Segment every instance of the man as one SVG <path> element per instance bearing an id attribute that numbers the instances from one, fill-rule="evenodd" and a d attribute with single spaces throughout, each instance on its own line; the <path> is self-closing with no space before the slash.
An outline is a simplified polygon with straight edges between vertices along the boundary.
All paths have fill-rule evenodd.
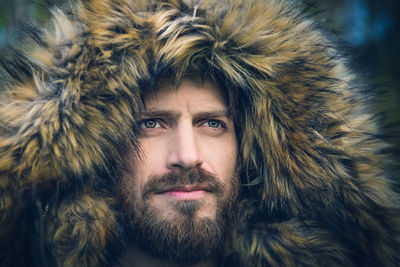
<path id="1" fill-rule="evenodd" d="M 233 120 L 221 91 L 211 80 L 203 81 L 197 77 L 190 79 L 184 79 L 177 90 L 164 81 L 155 94 L 151 94 L 145 98 L 146 108 L 139 123 L 142 131 L 139 138 L 141 151 L 139 155 L 130 160 L 132 173 L 123 175 L 121 187 L 126 208 L 125 212 L 135 226 L 133 232 L 137 239 L 136 244 L 146 251 L 151 251 L 157 255 L 184 262 L 194 262 L 206 259 L 210 261 L 221 244 L 223 232 L 227 224 L 226 220 L 231 217 L 230 213 L 238 191 L 238 181 L 236 173 L 236 165 L 237 145 Z M 128 253 L 124 265 L 129 266 L 129 262 L 135 262 L 136 267 L 140 253 Z M 149 262 L 144 262 L 142 266 L 149 266 Z M 152 261 L 151 267 L 157 263 Z"/>
<path id="2" fill-rule="evenodd" d="M 399 200 L 384 172 L 387 163 L 386 146 L 377 136 L 376 126 L 359 92 L 362 85 L 356 75 L 348 68 L 328 36 L 292 2 L 281 0 L 188 1 L 184 0 L 90 0 L 76 5 L 67 12 L 54 10 L 54 27 L 44 32 L 29 32 L 33 39 L 22 42 L 24 48 L 9 49 L 9 59 L 3 59 L 2 98 L 0 112 L 0 245 L 0 263 L 5 266 L 344 266 L 396 266 L 399 260 L 400 228 Z"/>

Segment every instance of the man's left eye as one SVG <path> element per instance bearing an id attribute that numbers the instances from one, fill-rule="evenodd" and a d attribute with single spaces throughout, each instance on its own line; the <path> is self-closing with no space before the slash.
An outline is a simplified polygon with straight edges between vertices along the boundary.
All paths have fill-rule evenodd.
<path id="1" fill-rule="evenodd" d="M 221 122 L 216 120 L 210 120 L 206 122 L 202 125 L 213 128 L 218 128 L 223 126 Z"/>

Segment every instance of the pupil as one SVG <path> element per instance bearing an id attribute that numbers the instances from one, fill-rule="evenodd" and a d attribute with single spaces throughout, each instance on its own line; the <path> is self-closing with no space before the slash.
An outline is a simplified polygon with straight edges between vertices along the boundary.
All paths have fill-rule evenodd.
<path id="1" fill-rule="evenodd" d="M 209 126 L 215 128 L 217 128 L 219 126 L 219 122 L 215 121 L 209 121 Z"/>
<path id="2" fill-rule="evenodd" d="M 155 123 L 154 120 L 150 120 L 145 122 L 145 126 L 148 128 L 154 128 L 155 127 Z"/>

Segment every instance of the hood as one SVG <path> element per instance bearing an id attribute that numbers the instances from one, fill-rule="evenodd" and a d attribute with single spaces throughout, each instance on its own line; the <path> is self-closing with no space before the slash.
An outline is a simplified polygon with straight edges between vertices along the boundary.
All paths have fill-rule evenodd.
<path id="1" fill-rule="evenodd" d="M 237 220 L 232 223 L 231 240 L 224 250 L 224 262 L 252 266 L 394 265 L 399 259 L 399 220 L 398 201 L 385 178 L 385 144 L 378 139 L 376 126 L 363 99 L 362 91 L 364 86 L 358 77 L 347 67 L 346 60 L 336 47 L 329 34 L 313 21 L 297 2 L 282 0 L 206 0 L 202 1 L 176 0 L 89 0 L 82 3 L 78 2 L 67 10 L 53 9 L 52 25 L 44 30 L 28 29 L 29 37 L 21 48 L 10 49 L 8 59 L 3 59 L 2 99 L 0 113 L 0 204 L 2 251 L 15 251 L 0 255 L 5 262 L 21 261 L 15 252 L 26 246 L 26 233 L 18 224 L 34 206 L 40 223 L 24 222 L 24 229 L 39 229 L 49 249 L 40 255 L 54 258 L 58 265 L 96 266 L 109 264 L 121 237 L 116 202 L 109 191 L 117 182 L 129 146 L 139 147 L 137 123 L 143 108 L 143 95 L 157 84 L 158 78 L 167 76 L 178 83 L 186 74 L 199 72 L 220 78 L 232 97 L 233 108 L 242 114 L 236 124 L 241 162 L 241 192 Z"/>

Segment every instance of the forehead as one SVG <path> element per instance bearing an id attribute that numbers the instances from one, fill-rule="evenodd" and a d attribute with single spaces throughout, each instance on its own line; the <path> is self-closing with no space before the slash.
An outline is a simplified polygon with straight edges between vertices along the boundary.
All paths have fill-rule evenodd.
<path id="1" fill-rule="evenodd" d="M 195 77 L 193 78 L 185 78 L 177 85 L 173 85 L 169 80 L 161 80 L 156 91 L 145 96 L 145 102 L 146 110 L 157 108 L 169 107 L 173 107 L 177 108 L 183 105 L 197 106 L 197 108 L 206 107 L 215 107 L 227 109 L 227 101 L 223 91 L 221 89 L 215 82 L 209 79 L 203 79 Z"/>

